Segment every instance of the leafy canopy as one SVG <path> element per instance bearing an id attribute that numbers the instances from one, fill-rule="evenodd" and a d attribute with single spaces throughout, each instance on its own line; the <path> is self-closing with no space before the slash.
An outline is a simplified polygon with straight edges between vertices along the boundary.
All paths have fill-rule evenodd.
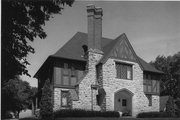
<path id="1" fill-rule="evenodd" d="M 151 62 L 151 64 L 155 66 L 158 70 L 160 70 L 164 72 L 164 74 L 161 79 L 161 95 L 169 95 L 175 98 L 180 98 L 180 73 L 178 76 L 177 72 L 180 71 L 180 52 L 177 53 L 172 56 L 166 56 L 168 57 L 162 56 L 157 56 L 156 60 Z"/>
<path id="2" fill-rule="evenodd" d="M 29 75 L 26 66 L 30 64 L 27 60 L 26 58 L 29 53 L 34 53 L 35 51 L 34 49 L 29 43 L 33 41 L 38 37 L 42 39 L 44 39 L 47 35 L 44 31 L 42 27 L 44 24 L 45 26 L 45 21 L 47 21 L 51 18 L 53 14 L 59 14 L 65 5 L 71 6 L 74 0 L 2 0 L 2 15 L 1 19 L 2 25 L 1 23 L 2 31 L 1 35 L 2 43 L 2 58 L 2 74 L 1 72 L 2 78 L 2 82 L 4 82 L 15 77 L 15 75 L 20 75 L 22 74 Z"/>
<path id="3" fill-rule="evenodd" d="M 5 112 L 9 110 L 15 112 L 20 112 L 22 110 L 27 108 L 31 103 L 31 99 L 32 93 L 31 88 L 28 82 L 24 81 L 23 81 L 18 77 L 14 78 L 16 79 L 11 79 L 7 82 L 6 82 L 2 88 L 2 108 L 1 106 L 2 112 Z"/>

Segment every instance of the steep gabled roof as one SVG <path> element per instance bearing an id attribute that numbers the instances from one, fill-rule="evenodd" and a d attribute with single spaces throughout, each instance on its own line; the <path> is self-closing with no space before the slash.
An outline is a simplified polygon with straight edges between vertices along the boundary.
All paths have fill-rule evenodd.
<path id="1" fill-rule="evenodd" d="M 83 45 L 87 45 L 87 33 L 77 32 L 67 43 L 54 54 L 49 56 L 48 58 L 62 58 L 81 61 L 86 61 L 83 56 L 84 54 L 83 48 L 82 47 Z M 122 38 L 126 37 L 126 35 L 124 33 L 117 38 L 115 40 L 107 38 L 102 38 L 102 51 L 104 52 L 104 56 L 100 61 L 101 63 L 105 62 L 107 58 L 108 58 L 111 51 Z M 146 62 L 141 58 L 137 56 L 133 49 L 133 54 L 135 54 L 136 55 L 138 63 L 140 64 L 141 68 L 145 71 L 158 73 L 162 73 L 163 72 L 159 71 L 152 66 Z M 40 72 L 42 67 L 45 66 L 46 66 L 46 61 L 37 72 L 35 75 L 35 77 L 37 77 L 37 73 Z M 131 44 L 130 46 L 132 47 Z"/>
<path id="2" fill-rule="evenodd" d="M 58 57 L 71 59 L 85 61 L 84 56 L 83 58 L 84 52 L 82 46 L 85 45 L 87 45 L 87 35 L 86 33 L 78 32 L 67 42 L 67 43 L 54 54 L 51 56 Z M 108 44 L 112 41 L 112 39 L 104 38 L 102 38 L 102 46 L 106 46 Z"/>
<path id="3" fill-rule="evenodd" d="M 156 68 L 149 64 L 141 58 L 139 57 L 138 57 L 141 65 L 142 65 L 144 71 L 151 72 L 159 73 L 163 74 L 164 73 L 160 71 L 156 69 Z"/>

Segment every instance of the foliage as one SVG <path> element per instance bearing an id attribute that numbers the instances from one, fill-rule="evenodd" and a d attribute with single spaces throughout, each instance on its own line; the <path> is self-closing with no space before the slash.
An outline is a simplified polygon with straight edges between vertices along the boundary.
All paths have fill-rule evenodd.
<path id="1" fill-rule="evenodd" d="M 166 111 L 171 117 L 175 117 L 175 104 L 173 98 L 170 96 L 166 104 Z"/>
<path id="2" fill-rule="evenodd" d="M 167 116 L 167 118 L 171 116 L 167 113 L 165 112 L 141 112 L 143 113 L 139 113 L 137 116 L 137 118 L 166 118 Z"/>
<path id="3" fill-rule="evenodd" d="M 166 56 L 168 57 L 162 56 L 158 56 L 155 61 L 152 61 L 151 64 L 156 67 L 159 71 L 160 70 L 164 72 L 164 74 L 161 78 L 161 95 L 167 95 L 171 96 L 176 99 L 176 98 L 180 98 L 180 81 L 178 79 L 178 75 L 177 77 L 176 72 L 180 70 L 180 52 L 177 52 L 179 53 L 172 55 L 174 56 Z"/>
<path id="4" fill-rule="evenodd" d="M 42 94 L 40 104 L 40 119 L 45 120 L 53 120 L 53 111 L 52 96 L 52 91 L 50 81 L 48 78 L 45 82 L 42 92 Z"/>
<path id="5" fill-rule="evenodd" d="M 18 82 L 16 75 L 23 75 L 21 74 L 29 75 L 26 66 L 30 64 L 26 58 L 29 53 L 35 53 L 34 48 L 30 44 L 38 37 L 43 39 L 47 36 L 43 29 L 46 21 L 50 20 L 51 17 L 53 17 L 53 14 L 60 14 L 65 5 L 71 6 L 74 0 L 2 0 L 1 17 L 1 54 L 1 74 L 2 96 L 2 115 L 8 110 L 12 110 L 14 111 L 18 109 L 18 111 L 25 107 L 27 100 L 23 101 L 27 96 L 23 91 L 23 95 L 25 94 L 25 96 L 16 95 L 20 88 L 15 88 L 22 82 Z M 27 83 L 21 83 L 24 84 L 29 84 Z"/>
<path id="6" fill-rule="evenodd" d="M 62 110 L 59 110 L 55 112 L 54 113 L 55 118 L 68 117 L 119 117 L 119 113 L 115 111 L 108 111 L 104 112 L 98 111 L 92 111 L 77 109 L 66 109 Z"/>
<path id="7" fill-rule="evenodd" d="M 25 109 L 30 105 L 31 101 L 30 97 L 31 93 L 31 89 L 29 83 L 25 81 L 23 81 L 19 78 L 17 77 L 14 79 L 12 79 L 7 82 L 2 88 L 2 102 L 1 106 L 2 104 L 1 110 L 2 108 L 2 116 L 6 114 L 4 113 L 7 111 L 12 111 L 18 115 L 21 110 Z"/>
<path id="8" fill-rule="evenodd" d="M 2 47 L 1 59 L 2 65 L 2 71 L 1 75 L 3 84 L 9 80 L 9 79 L 13 79 L 16 75 L 20 75 L 22 74 L 29 75 L 26 66 L 30 64 L 29 63 L 26 58 L 29 53 L 35 53 L 34 49 L 30 44 L 34 39 L 38 37 L 42 39 L 43 39 L 47 36 L 42 27 L 45 25 L 45 21 L 47 21 L 51 18 L 53 14 L 60 14 L 65 5 L 71 6 L 74 0 L 2 0 L 1 28 L 1 37 L 2 43 L 1 41 Z"/>
<path id="9" fill-rule="evenodd" d="M 180 98 L 179 100 L 175 101 L 176 106 L 175 113 L 177 117 L 180 117 Z"/>

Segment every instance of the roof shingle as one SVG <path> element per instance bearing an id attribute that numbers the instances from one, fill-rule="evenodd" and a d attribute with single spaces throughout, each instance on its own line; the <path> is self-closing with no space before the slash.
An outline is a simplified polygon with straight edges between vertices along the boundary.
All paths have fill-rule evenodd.
<path id="1" fill-rule="evenodd" d="M 87 45 L 87 33 L 77 32 L 67 43 L 54 54 L 49 57 L 52 57 L 63 58 L 77 60 L 82 61 L 86 61 L 83 56 L 84 54 L 83 48 L 82 47 L 83 45 Z M 102 38 L 102 49 L 104 53 L 104 56 L 109 53 L 109 51 L 113 48 L 117 41 L 117 39 L 113 40 L 113 39 L 106 38 Z M 159 73 L 163 73 L 162 72 L 158 70 L 148 63 L 146 62 L 141 58 L 137 56 L 138 60 L 144 71 Z"/>

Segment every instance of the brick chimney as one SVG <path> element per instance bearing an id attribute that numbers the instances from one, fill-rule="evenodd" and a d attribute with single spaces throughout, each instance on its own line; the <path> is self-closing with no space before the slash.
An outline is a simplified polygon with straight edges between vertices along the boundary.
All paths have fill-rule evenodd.
<path id="1" fill-rule="evenodd" d="M 96 7 L 93 5 L 88 5 L 87 8 L 88 24 L 88 48 L 94 50 L 101 52 L 102 50 L 101 44 L 102 32 L 102 20 L 103 12 L 102 8 Z"/>
<path id="2" fill-rule="evenodd" d="M 101 42 L 102 36 L 102 19 L 103 13 L 102 8 L 98 8 L 93 5 L 88 5 L 87 8 L 88 24 L 88 44 L 87 61 L 87 65 L 86 69 L 89 71 L 93 71 L 94 75 L 95 76 L 96 76 L 94 72 L 96 71 L 96 65 L 100 59 L 101 59 L 103 55 Z M 95 82 L 95 77 L 94 80 Z"/>

